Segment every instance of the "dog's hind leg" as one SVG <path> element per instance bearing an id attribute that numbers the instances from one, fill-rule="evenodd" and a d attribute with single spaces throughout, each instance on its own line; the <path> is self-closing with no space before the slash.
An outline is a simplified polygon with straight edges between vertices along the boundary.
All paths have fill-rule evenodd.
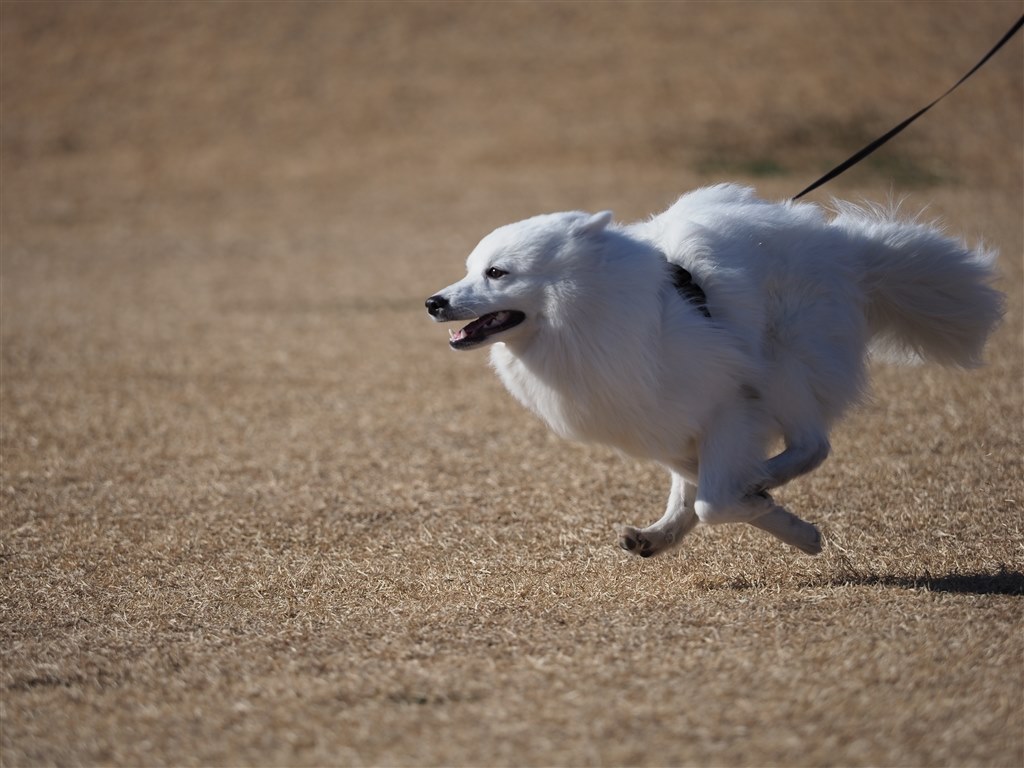
<path id="1" fill-rule="evenodd" d="M 777 504 L 763 488 L 770 479 L 765 470 L 766 463 L 756 458 L 757 443 L 750 442 L 749 422 L 743 422 L 741 413 L 731 412 L 724 415 L 714 430 L 710 431 L 702 444 L 698 478 L 698 493 L 693 507 L 700 522 L 711 525 L 738 522 L 750 523 L 808 554 L 817 554 L 821 549 L 821 537 L 818 529 Z M 783 469 L 800 468 L 799 453 L 794 451 L 782 465 Z"/>
<path id="2" fill-rule="evenodd" d="M 671 488 L 666 510 L 662 518 L 652 525 L 642 529 L 624 525 L 617 526 L 620 548 L 642 557 L 650 557 L 675 546 L 696 526 L 698 519 L 694 510 L 696 487 L 673 471 Z"/>
<path id="3" fill-rule="evenodd" d="M 765 479 L 754 492 L 773 489 L 817 468 L 826 460 L 830 452 L 830 445 L 827 437 L 819 436 L 808 440 L 787 441 L 785 450 L 765 462 Z"/>
<path id="4" fill-rule="evenodd" d="M 810 555 L 820 554 L 822 547 L 822 537 L 817 527 L 805 521 L 785 508 L 775 503 L 766 491 L 746 496 L 730 504 L 714 504 L 701 500 L 696 503 L 696 513 L 701 521 L 708 524 L 716 524 L 730 522 L 746 522 L 769 533 L 784 542 Z"/>
<path id="5" fill-rule="evenodd" d="M 822 549 L 822 538 L 820 532 L 816 526 L 803 520 L 783 507 L 775 503 L 767 493 L 761 495 L 769 502 L 770 510 L 751 520 L 750 524 L 767 532 L 788 544 L 799 549 L 809 555 L 818 555 Z"/>

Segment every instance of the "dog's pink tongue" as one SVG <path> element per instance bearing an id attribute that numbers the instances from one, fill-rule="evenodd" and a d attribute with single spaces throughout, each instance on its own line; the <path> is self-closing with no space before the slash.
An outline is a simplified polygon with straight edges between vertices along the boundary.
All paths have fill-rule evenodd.
<path id="1" fill-rule="evenodd" d="M 450 341 L 457 341 L 461 340 L 467 336 L 465 329 L 466 328 L 462 328 L 457 331 L 452 333 L 450 337 Z"/>

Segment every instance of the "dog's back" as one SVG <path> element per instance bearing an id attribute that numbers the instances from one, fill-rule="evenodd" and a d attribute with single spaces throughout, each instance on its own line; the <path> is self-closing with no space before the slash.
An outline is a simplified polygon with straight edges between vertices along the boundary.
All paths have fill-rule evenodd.
<path id="1" fill-rule="evenodd" d="M 965 366 L 976 365 L 986 339 L 1002 315 L 1002 295 L 991 286 L 993 253 L 974 251 L 931 226 L 898 218 L 895 210 L 837 204 L 840 212 L 831 222 L 817 205 L 802 203 L 760 201 L 749 188 L 721 185 L 691 192 L 659 216 L 629 228 L 632 233 L 656 245 L 669 260 L 686 268 L 705 292 L 712 321 L 725 327 L 759 372 L 759 391 L 784 434 L 826 431 L 863 394 L 867 351 L 883 351 L 900 360 L 922 359 Z"/>

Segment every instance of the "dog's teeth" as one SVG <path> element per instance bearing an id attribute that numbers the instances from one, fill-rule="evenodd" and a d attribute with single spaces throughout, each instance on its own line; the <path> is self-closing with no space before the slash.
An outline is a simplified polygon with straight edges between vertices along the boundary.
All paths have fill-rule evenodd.
<path id="1" fill-rule="evenodd" d="M 450 340 L 453 340 L 455 336 L 455 333 L 453 329 L 448 329 L 449 335 Z"/>

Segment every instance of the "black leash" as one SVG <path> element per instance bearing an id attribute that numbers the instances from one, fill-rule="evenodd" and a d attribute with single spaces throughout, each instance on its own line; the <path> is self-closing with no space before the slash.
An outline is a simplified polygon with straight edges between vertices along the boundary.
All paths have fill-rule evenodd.
<path id="1" fill-rule="evenodd" d="M 1023 15 L 992 49 L 966 74 L 942 95 L 920 110 L 865 147 L 792 198 L 795 201 L 831 180 L 868 156 L 902 131 L 922 115 L 955 90 L 978 70 L 1018 32 L 1024 24 Z"/>

